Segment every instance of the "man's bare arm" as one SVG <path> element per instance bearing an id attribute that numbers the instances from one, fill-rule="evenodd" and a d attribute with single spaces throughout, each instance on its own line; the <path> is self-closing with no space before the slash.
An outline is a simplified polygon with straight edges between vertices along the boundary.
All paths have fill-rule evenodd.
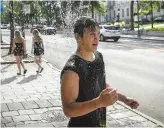
<path id="1" fill-rule="evenodd" d="M 79 77 L 75 72 L 71 71 L 65 71 L 65 73 L 63 75 L 61 85 L 61 96 L 64 113 L 67 117 L 75 117 L 84 115 L 93 111 L 101 107 L 105 107 L 111 105 L 115 103 L 117 99 L 117 95 L 116 90 L 111 89 L 107 88 L 108 89 L 103 90 L 99 96 L 91 100 L 83 102 L 76 102 L 77 96 L 78 98 L 79 90 Z"/>

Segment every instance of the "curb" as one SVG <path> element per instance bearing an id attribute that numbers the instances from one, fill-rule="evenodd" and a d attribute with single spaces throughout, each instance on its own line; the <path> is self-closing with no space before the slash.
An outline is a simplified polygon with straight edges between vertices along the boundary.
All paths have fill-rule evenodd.
<path id="1" fill-rule="evenodd" d="M 8 64 L 16 64 L 16 61 L 5 61 L 0 63 L 1 65 Z M 34 61 L 32 60 L 23 60 L 24 63 L 34 63 Z"/>
<path id="2" fill-rule="evenodd" d="M 145 40 L 149 40 L 160 41 L 164 41 L 164 40 L 154 39 L 145 39 L 141 37 L 136 38 L 138 37 L 129 37 L 121 36 L 121 38 L 128 38 L 132 39 Z"/>
<path id="3" fill-rule="evenodd" d="M 62 72 L 60 70 L 56 68 L 51 64 L 49 63 L 50 62 L 44 59 L 42 57 L 41 60 L 48 64 L 51 68 L 59 72 Z M 28 53 L 28 55 L 32 57 L 33 59 L 34 57 L 34 55 Z"/>
<path id="4" fill-rule="evenodd" d="M 11 47 L 0 47 L 0 49 L 9 49 Z"/>
<path id="5" fill-rule="evenodd" d="M 152 122 L 158 125 L 157 127 L 160 127 L 158 126 L 163 127 L 164 127 L 164 123 L 161 122 L 143 113 L 137 110 L 133 109 L 131 109 L 127 106 L 121 102 L 119 101 L 117 101 L 118 104 L 125 107 L 126 108 L 135 113 L 141 116 L 146 119 L 147 119 Z"/>

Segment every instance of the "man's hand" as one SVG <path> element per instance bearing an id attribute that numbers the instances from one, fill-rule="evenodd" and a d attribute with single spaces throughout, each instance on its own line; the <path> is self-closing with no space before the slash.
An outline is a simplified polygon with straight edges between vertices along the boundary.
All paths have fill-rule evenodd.
<path id="1" fill-rule="evenodd" d="M 139 104 L 136 100 L 129 98 L 128 97 L 124 103 L 127 105 L 132 109 L 136 109 L 139 105 Z"/>
<path id="2" fill-rule="evenodd" d="M 105 107 L 109 106 L 113 104 L 117 101 L 118 97 L 116 89 L 114 89 L 109 87 L 105 89 L 100 93 L 99 98 L 100 107 Z"/>

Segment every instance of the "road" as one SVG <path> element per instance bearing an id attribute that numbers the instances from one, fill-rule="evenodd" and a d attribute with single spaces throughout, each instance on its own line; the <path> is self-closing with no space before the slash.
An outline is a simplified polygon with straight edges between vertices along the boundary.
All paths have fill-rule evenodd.
<path id="1" fill-rule="evenodd" d="M 134 98 L 138 100 L 140 104 L 138 110 L 145 114 L 154 118 L 164 123 L 164 112 L 163 114 L 164 106 L 164 65 L 164 43 L 160 42 L 140 40 L 129 39 L 123 38 L 116 43 L 111 41 L 100 42 L 98 49 L 103 54 L 106 68 L 106 72 L 107 82 L 113 87 L 118 89 L 118 91 L 130 97 Z M 57 34 L 58 35 L 43 35 L 45 48 L 45 55 L 42 57 L 47 60 L 54 66 L 61 70 L 69 56 L 75 51 L 76 47 L 76 43 L 74 39 L 69 37 L 65 37 Z M 26 36 L 27 44 L 27 48 L 29 52 L 31 48 L 31 38 L 30 34 Z M 9 40 L 9 36 L 3 36 L 3 39 Z"/>

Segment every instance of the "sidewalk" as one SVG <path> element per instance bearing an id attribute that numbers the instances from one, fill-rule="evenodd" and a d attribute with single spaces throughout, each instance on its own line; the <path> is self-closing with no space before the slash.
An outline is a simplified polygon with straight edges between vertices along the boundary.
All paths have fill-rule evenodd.
<path id="1" fill-rule="evenodd" d="M 40 74 L 36 74 L 37 67 L 35 63 L 24 63 L 28 71 L 26 75 L 16 76 L 17 70 L 16 64 L 11 63 L 5 64 L 6 58 L 1 57 L 2 60 L 1 65 L 1 127 L 66 127 L 68 122 L 68 118 L 64 116 L 62 109 L 60 95 L 60 71 L 47 62 L 43 61 L 42 64 L 44 68 L 43 72 Z M 147 116 L 141 113 L 136 110 L 131 110 L 126 106 L 119 102 L 118 102 L 113 105 L 107 108 L 107 127 L 164 127 L 162 123 Z M 4 49 L 1 49 L 1 55 L 4 52 Z M 8 55 L 8 59 L 14 61 Z"/>

